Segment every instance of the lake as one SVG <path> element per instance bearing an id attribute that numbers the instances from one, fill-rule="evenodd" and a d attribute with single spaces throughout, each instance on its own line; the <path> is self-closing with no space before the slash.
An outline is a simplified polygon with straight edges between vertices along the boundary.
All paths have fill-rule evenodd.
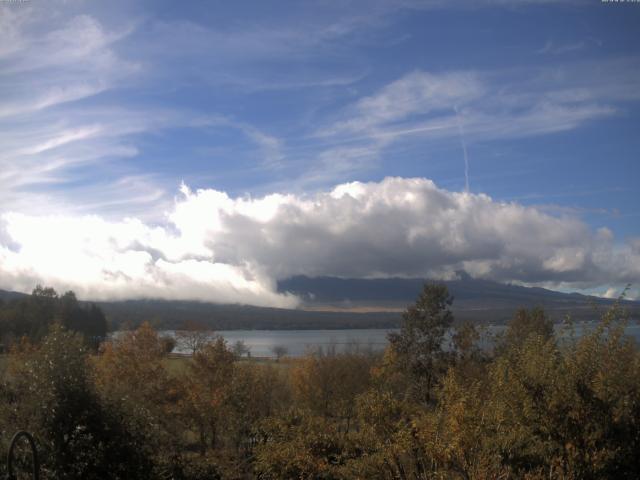
<path id="1" fill-rule="evenodd" d="M 399 330 L 395 329 L 345 329 L 343 330 L 228 330 L 214 332 L 223 337 L 231 348 L 238 341 L 243 341 L 250 350 L 251 356 L 258 357 L 274 357 L 273 348 L 277 346 L 284 347 L 287 352 L 286 356 L 299 357 L 311 351 L 334 349 L 339 352 L 354 348 L 380 351 L 384 349 L 387 344 L 387 334 Z M 482 345 L 490 345 L 492 337 L 504 330 L 505 326 L 487 326 L 483 335 Z M 595 328 L 596 322 L 581 322 L 575 324 L 575 334 L 579 336 Z M 640 324 L 634 323 L 626 327 L 626 333 L 640 343 Z M 557 333 L 562 337 L 562 324 L 555 325 Z M 164 335 L 175 335 L 174 331 L 163 331 Z M 176 347 L 175 353 L 188 353 Z"/>
<path id="2" fill-rule="evenodd" d="M 243 341 L 250 350 L 251 356 L 258 357 L 276 357 L 272 349 L 277 346 L 286 348 L 286 356 L 300 357 L 311 351 L 316 351 L 321 348 L 325 350 L 333 348 L 338 352 L 342 352 L 349 348 L 365 348 L 377 351 L 383 350 L 387 344 L 386 334 L 397 329 L 346 329 L 344 330 L 234 330 L 216 331 L 215 334 L 221 335 L 231 348 L 238 341 Z M 188 353 L 177 347 L 173 352 L 180 353 Z M 174 335 L 174 331 L 165 331 L 160 334 Z"/>

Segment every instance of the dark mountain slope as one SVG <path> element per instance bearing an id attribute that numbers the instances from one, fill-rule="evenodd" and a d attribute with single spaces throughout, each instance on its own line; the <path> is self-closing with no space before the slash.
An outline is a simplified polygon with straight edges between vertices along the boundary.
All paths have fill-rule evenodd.
<path id="1" fill-rule="evenodd" d="M 178 329 L 187 321 L 196 321 L 216 330 L 243 329 L 327 329 L 350 328 L 390 328 L 399 326 L 401 310 L 415 301 L 425 281 L 421 279 L 354 279 L 294 277 L 279 283 L 278 287 L 281 292 L 292 292 L 303 300 L 302 308 L 293 310 L 235 305 L 224 305 L 204 302 L 155 300 L 151 299 L 107 302 L 97 302 L 109 321 L 112 329 L 134 326 L 148 320 L 160 329 Z M 561 321 L 568 313 L 577 321 L 595 319 L 598 315 L 594 308 L 605 308 L 614 301 L 575 293 L 568 294 L 540 288 L 532 288 L 474 279 L 464 275 L 460 280 L 445 282 L 454 296 L 453 310 L 457 321 L 470 321 L 478 323 L 505 323 L 512 317 L 516 309 L 523 307 L 543 306 L 554 321 Z M 634 318 L 640 318 L 640 302 L 624 302 Z M 25 294 L 0 291 L 0 299 L 10 300 Z"/>
<path id="2" fill-rule="evenodd" d="M 18 299 L 27 295 L 23 293 L 10 291 L 0 290 L 0 300 L 7 301 L 15 299 Z"/>
<path id="3" fill-rule="evenodd" d="M 278 289 L 282 292 L 291 292 L 302 298 L 307 306 L 331 306 L 340 307 L 355 306 L 403 307 L 414 301 L 426 280 L 397 278 L 385 279 L 345 279 L 329 277 L 314 278 L 298 276 L 279 282 Z M 455 299 L 454 305 L 458 308 L 473 309 L 517 308 L 521 306 L 546 306 L 550 308 L 589 307 L 594 304 L 605 305 L 613 304 L 613 300 L 573 293 L 564 293 L 541 288 L 504 284 L 487 280 L 476 280 L 462 274 L 462 279 L 444 282 Z M 640 306 L 639 302 L 628 302 L 635 305 Z"/>

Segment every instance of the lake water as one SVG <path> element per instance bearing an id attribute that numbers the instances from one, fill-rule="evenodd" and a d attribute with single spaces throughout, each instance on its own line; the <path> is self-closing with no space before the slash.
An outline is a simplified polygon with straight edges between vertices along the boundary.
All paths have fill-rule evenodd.
<path id="1" fill-rule="evenodd" d="M 391 329 L 347 329 L 343 330 L 236 330 L 216 331 L 215 334 L 221 335 L 231 348 L 238 341 L 242 341 L 250 350 L 251 356 L 258 357 L 275 357 L 273 347 L 283 347 L 287 351 L 286 355 L 296 357 L 302 356 L 311 351 L 316 351 L 321 348 L 325 350 L 334 348 L 339 353 L 351 348 L 370 349 L 376 351 L 382 351 L 387 344 L 387 333 L 397 330 Z M 186 353 L 178 347 L 174 351 L 178 353 Z M 173 331 L 163 332 L 163 334 L 174 335 Z"/>
<path id="2" fill-rule="evenodd" d="M 228 330 L 215 332 L 226 340 L 231 348 L 238 341 L 242 341 L 250 350 L 251 355 L 255 357 L 276 357 L 272 348 L 279 346 L 285 348 L 288 356 L 298 357 L 314 351 L 332 349 L 340 352 L 354 348 L 378 351 L 383 350 L 387 344 L 387 334 L 398 329 L 346 329 L 344 330 Z M 490 345 L 492 337 L 504 330 L 505 326 L 487 326 L 484 331 L 482 345 Z M 575 335 L 579 336 L 595 328 L 595 323 L 584 322 L 575 324 Z M 640 324 L 632 323 L 626 329 L 626 333 L 640 343 Z M 561 335 L 563 325 L 555 325 L 556 331 Z M 174 331 L 167 331 L 162 334 L 174 335 Z M 175 353 L 187 353 L 177 348 Z"/>

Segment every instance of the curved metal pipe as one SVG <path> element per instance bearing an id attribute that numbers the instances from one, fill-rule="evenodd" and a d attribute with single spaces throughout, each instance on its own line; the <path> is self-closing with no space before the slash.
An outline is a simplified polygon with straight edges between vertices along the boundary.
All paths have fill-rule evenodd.
<path id="1" fill-rule="evenodd" d="M 20 438 L 25 437 L 27 440 L 31 448 L 33 458 L 32 471 L 32 478 L 35 480 L 39 480 L 39 465 L 37 451 L 35 441 L 32 435 L 25 431 L 19 431 L 12 438 L 7 456 L 7 462 L 8 480 L 16 480 L 16 477 L 13 471 L 13 464 L 14 450 Z"/>

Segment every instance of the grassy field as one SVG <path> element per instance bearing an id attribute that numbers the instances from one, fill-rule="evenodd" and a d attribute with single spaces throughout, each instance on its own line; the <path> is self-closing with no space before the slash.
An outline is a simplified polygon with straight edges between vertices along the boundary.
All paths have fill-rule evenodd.
<path id="1" fill-rule="evenodd" d="M 267 357 L 244 357 L 236 361 L 240 364 L 267 365 L 286 370 L 292 367 L 299 360 L 292 358 L 284 358 L 277 360 Z M 190 356 L 186 355 L 171 354 L 164 359 L 164 365 L 169 373 L 175 376 L 179 376 L 183 374 L 188 366 Z"/>
<path id="2" fill-rule="evenodd" d="M 243 364 L 268 365 L 287 370 L 296 363 L 299 359 L 288 358 L 284 358 L 279 361 L 268 357 L 256 357 L 246 358 L 238 359 L 238 363 Z M 185 373 L 191 356 L 171 354 L 164 359 L 164 366 L 170 374 L 174 376 L 179 376 Z M 0 354 L 0 377 L 4 374 L 9 362 L 9 354 Z"/>

